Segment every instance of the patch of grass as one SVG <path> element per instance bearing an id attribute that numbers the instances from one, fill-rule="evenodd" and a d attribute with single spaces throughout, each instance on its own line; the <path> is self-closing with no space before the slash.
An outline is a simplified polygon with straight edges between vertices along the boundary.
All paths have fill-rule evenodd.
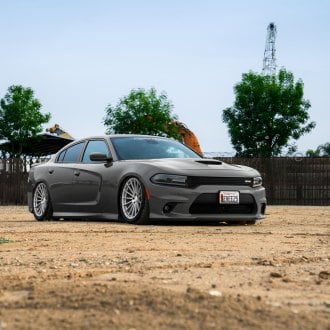
<path id="1" fill-rule="evenodd" d="M 2 237 L 0 237 L 0 244 L 7 243 L 11 242 L 11 241 Z"/>

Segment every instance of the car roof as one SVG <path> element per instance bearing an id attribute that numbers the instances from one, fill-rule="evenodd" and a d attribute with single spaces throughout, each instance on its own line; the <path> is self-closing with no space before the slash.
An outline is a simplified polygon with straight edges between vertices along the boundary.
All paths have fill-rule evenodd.
<path id="1" fill-rule="evenodd" d="M 111 134 L 113 135 L 108 135 L 106 136 L 111 138 L 120 137 L 138 137 L 149 138 L 153 138 L 168 139 L 167 137 L 157 136 L 150 135 L 136 134 Z"/>
<path id="2" fill-rule="evenodd" d="M 109 134 L 105 135 L 99 135 L 83 137 L 83 138 L 72 141 L 75 142 L 91 139 L 102 139 L 120 137 L 136 137 L 153 138 L 168 139 L 167 137 L 150 135 L 142 134 Z"/>
<path id="3" fill-rule="evenodd" d="M 79 143 L 87 140 L 100 139 L 104 139 L 121 137 L 122 138 L 134 138 L 138 137 L 145 138 L 153 138 L 166 139 L 170 139 L 166 137 L 148 135 L 136 134 L 110 134 L 108 135 L 100 135 L 90 136 L 75 140 L 70 143 L 66 146 L 64 147 L 69 147 L 77 143 Z M 61 150 L 64 149 L 63 147 Z"/>

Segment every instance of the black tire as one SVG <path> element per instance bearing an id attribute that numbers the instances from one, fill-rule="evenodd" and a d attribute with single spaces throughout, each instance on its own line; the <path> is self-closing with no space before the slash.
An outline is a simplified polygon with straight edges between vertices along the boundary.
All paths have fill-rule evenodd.
<path id="1" fill-rule="evenodd" d="M 123 220 L 128 223 L 133 224 L 144 225 L 149 223 L 149 205 L 148 201 L 146 197 L 145 187 L 139 179 L 135 177 L 128 177 L 124 182 L 120 190 L 119 201 L 120 214 Z"/>
<path id="2" fill-rule="evenodd" d="M 43 182 L 39 182 L 41 183 L 38 183 L 33 192 L 32 201 L 32 209 L 35 219 L 39 221 L 49 220 L 52 219 L 53 210 L 51 201 L 49 193 L 46 184 Z"/>

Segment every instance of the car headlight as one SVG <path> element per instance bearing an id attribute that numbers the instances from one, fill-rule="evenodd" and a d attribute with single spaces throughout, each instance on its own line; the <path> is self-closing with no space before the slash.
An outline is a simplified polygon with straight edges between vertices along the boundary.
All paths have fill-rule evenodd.
<path id="1" fill-rule="evenodd" d="M 166 174 L 157 174 L 150 178 L 152 183 L 159 184 L 171 185 L 182 186 L 187 186 L 187 176 L 178 175 Z"/>
<path id="2" fill-rule="evenodd" d="M 262 178 L 261 176 L 257 176 L 253 178 L 252 188 L 253 187 L 257 187 L 262 185 Z"/>

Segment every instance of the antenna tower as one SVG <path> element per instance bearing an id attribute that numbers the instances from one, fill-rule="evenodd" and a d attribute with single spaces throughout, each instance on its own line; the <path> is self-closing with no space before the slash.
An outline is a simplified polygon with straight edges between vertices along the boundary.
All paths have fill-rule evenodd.
<path id="1" fill-rule="evenodd" d="M 262 73 L 266 75 L 274 75 L 276 72 L 276 61 L 275 52 L 276 54 L 275 43 L 276 33 L 277 33 L 275 24 L 274 23 L 270 23 L 267 28 L 267 35 L 265 49 L 263 62 L 263 66 Z"/>

